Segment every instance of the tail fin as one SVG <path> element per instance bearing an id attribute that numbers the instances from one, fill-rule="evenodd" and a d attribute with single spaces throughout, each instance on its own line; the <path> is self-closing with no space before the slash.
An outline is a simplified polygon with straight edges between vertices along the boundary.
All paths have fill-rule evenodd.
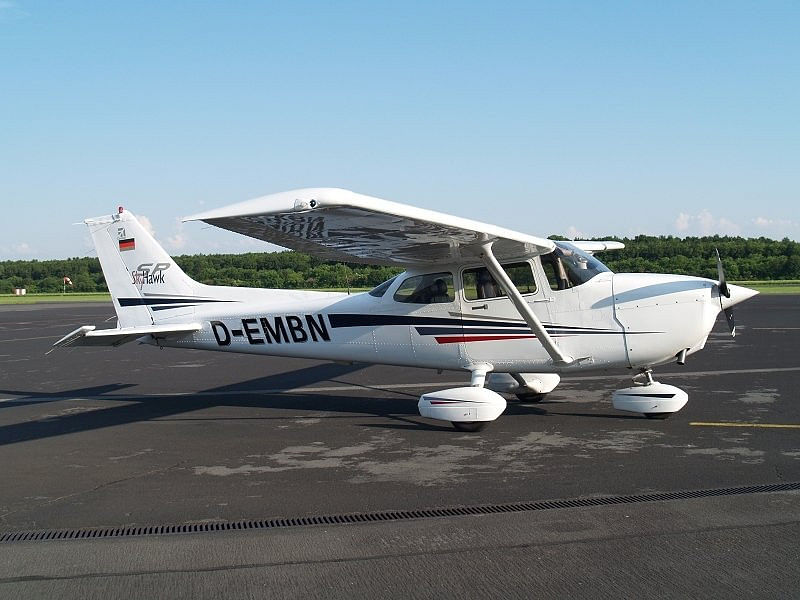
<path id="1" fill-rule="evenodd" d="M 119 327 L 132 327 L 153 324 L 160 320 L 193 313 L 192 301 L 199 284 L 187 276 L 131 213 L 121 208 L 117 214 L 86 220 L 100 261 L 102 270 L 116 310 Z"/>

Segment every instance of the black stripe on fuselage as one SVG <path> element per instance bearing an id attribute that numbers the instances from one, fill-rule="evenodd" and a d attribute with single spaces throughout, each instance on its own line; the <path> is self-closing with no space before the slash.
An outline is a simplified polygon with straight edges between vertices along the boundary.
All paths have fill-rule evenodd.
<path id="1" fill-rule="evenodd" d="M 192 298 L 160 298 L 151 297 L 147 298 L 116 298 L 121 307 L 136 306 L 151 306 L 156 305 L 185 304 L 216 303 L 221 302 L 226 303 L 235 301 L 227 300 Z"/>
<path id="2" fill-rule="evenodd" d="M 359 327 L 371 327 L 393 325 L 438 326 L 469 327 L 478 327 L 503 328 L 503 333 L 509 328 L 522 329 L 526 332 L 530 332 L 524 321 L 503 321 L 438 317 L 425 317 L 409 315 L 352 314 L 329 314 L 328 318 L 333 328 Z M 609 332 L 607 330 L 596 328 L 568 327 L 549 324 L 544 324 L 548 329 L 587 332 L 595 331 L 601 333 Z"/>
<path id="3" fill-rule="evenodd" d="M 416 331 L 421 335 L 436 335 L 471 334 L 529 334 L 534 333 L 528 328 L 486 328 L 480 327 L 476 328 L 456 327 L 415 327 Z M 619 334 L 623 333 L 622 331 L 604 330 L 606 331 L 590 330 L 585 330 L 581 328 L 565 327 L 546 327 L 547 332 L 552 335 L 571 334 Z"/>
<path id="4" fill-rule="evenodd" d="M 149 307 L 154 311 L 157 311 L 182 308 L 191 307 L 197 306 L 194 304 L 173 304 L 175 305 L 157 306 L 153 306 Z"/>

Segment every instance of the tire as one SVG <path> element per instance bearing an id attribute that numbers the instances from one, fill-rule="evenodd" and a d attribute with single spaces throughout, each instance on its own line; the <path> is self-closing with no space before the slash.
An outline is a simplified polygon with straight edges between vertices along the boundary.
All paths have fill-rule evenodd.
<path id="1" fill-rule="evenodd" d="M 452 422 L 452 424 L 457 431 L 466 432 L 476 432 L 480 431 L 486 427 L 489 422 L 479 422 Z"/>
<path id="2" fill-rule="evenodd" d="M 529 403 L 538 403 L 544 400 L 547 394 L 541 393 L 520 393 L 515 395 L 520 402 Z"/>
<path id="3" fill-rule="evenodd" d="M 658 420 L 664 420 L 670 417 L 674 413 L 665 412 L 660 413 L 644 413 L 645 417 L 649 419 Z"/>

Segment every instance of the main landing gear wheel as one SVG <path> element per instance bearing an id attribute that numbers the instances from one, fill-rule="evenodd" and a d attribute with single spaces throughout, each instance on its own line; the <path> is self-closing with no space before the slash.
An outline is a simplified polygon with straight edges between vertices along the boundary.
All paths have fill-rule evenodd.
<path id="1" fill-rule="evenodd" d="M 452 424 L 456 430 L 463 432 L 477 432 L 482 430 L 488 425 L 489 421 L 462 422 L 457 422 L 453 421 Z"/>
<path id="2" fill-rule="evenodd" d="M 546 393 L 517 393 L 515 395 L 520 402 L 527 403 L 538 403 L 543 401 L 547 395 Z"/>
<path id="3" fill-rule="evenodd" d="M 481 431 L 489 422 L 498 418 L 506 408 L 507 403 L 505 399 L 494 391 L 477 386 L 447 389 L 423 394 L 418 403 L 419 412 L 421 416 L 452 424 L 457 431 L 470 432 Z"/>

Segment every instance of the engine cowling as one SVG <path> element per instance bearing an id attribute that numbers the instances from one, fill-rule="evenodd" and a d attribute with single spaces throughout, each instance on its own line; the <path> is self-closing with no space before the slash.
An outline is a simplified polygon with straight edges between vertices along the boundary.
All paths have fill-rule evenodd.
<path id="1" fill-rule="evenodd" d="M 649 416 L 667 416 L 682 409 L 688 401 L 688 393 L 674 386 L 657 382 L 653 382 L 647 385 L 642 385 L 621 389 L 614 392 L 612 396 L 612 402 L 615 409 L 623 411 L 640 413 Z"/>
<path id="2" fill-rule="evenodd" d="M 421 416 L 433 419 L 458 423 L 464 423 L 487 422 L 495 420 L 503 413 L 507 405 L 506 400 L 496 392 L 485 388 L 477 387 L 459 387 L 424 394 L 419 398 L 418 407 Z"/>

